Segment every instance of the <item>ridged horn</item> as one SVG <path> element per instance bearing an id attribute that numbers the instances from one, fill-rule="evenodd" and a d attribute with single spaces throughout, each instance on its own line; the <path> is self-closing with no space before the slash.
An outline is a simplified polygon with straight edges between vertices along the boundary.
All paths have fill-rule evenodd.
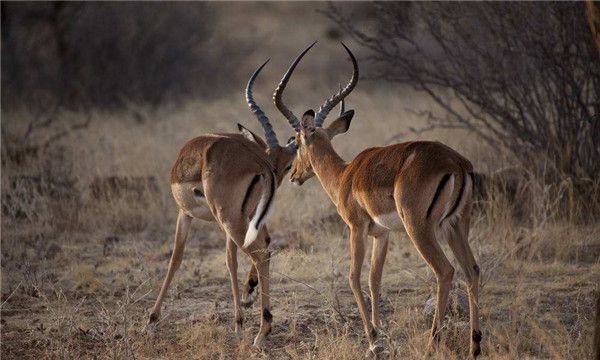
<path id="1" fill-rule="evenodd" d="M 267 59 L 260 67 L 258 67 L 252 75 L 247 84 L 245 94 L 248 105 L 250 109 L 254 114 L 257 118 L 264 130 L 265 134 L 266 141 L 269 147 L 273 148 L 279 145 L 277 137 L 270 122 L 268 118 L 265 114 L 253 99 L 252 88 L 257 77 L 260 72 L 263 68 L 271 59 Z"/>
<path id="2" fill-rule="evenodd" d="M 298 55 L 294 61 L 290 66 L 284 75 L 274 93 L 273 98 L 274 102 L 276 106 L 279 110 L 286 118 L 290 124 L 296 131 L 296 132 L 300 132 L 300 123 L 297 117 L 287 108 L 283 102 L 282 98 L 283 92 L 295 68 L 300 61 L 303 57 L 318 41 L 315 41 L 302 52 Z"/>
<path id="3" fill-rule="evenodd" d="M 345 111 L 345 99 L 342 98 L 341 102 L 340 103 L 340 111 L 339 116 L 343 115 L 343 114 Z M 342 90 L 342 87 L 340 83 L 339 85 L 339 90 L 340 94 Z"/>
<path id="4" fill-rule="evenodd" d="M 342 41 L 341 44 L 347 52 L 353 64 L 353 73 L 352 77 L 346 87 L 342 89 L 325 102 L 319 109 L 315 117 L 315 127 L 322 127 L 324 121 L 329 112 L 341 101 L 347 96 L 349 95 L 356 85 L 358 81 L 359 73 L 358 65 L 355 57 L 346 45 Z"/>

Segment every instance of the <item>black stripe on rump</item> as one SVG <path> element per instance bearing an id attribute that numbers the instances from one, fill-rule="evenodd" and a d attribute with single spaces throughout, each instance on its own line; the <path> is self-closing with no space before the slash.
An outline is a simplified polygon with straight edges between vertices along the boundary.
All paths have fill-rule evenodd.
<path id="1" fill-rule="evenodd" d="M 252 192 L 254 188 L 258 182 L 260 178 L 260 175 L 255 175 L 252 180 L 249 186 L 242 203 L 241 207 L 241 211 L 243 214 L 246 205 Z"/>
<path id="2" fill-rule="evenodd" d="M 276 180 L 274 176 L 273 172 L 270 172 L 271 180 L 271 187 L 270 191 L 269 198 L 264 208 L 263 212 L 258 219 L 258 220 L 255 225 L 256 229 L 258 230 L 259 225 L 264 217 L 265 217 L 270 207 L 271 203 L 273 200 L 276 189 Z"/>
<path id="3" fill-rule="evenodd" d="M 427 211 L 426 218 L 430 218 L 431 213 L 433 208 L 437 201 L 440 195 L 442 190 L 449 179 L 450 178 L 450 174 L 445 174 L 442 178 L 437 188 L 431 203 Z"/>

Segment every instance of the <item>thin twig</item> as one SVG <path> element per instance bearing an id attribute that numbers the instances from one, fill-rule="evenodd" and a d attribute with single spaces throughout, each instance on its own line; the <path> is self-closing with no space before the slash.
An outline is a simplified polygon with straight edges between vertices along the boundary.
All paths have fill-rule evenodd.
<path id="1" fill-rule="evenodd" d="M 4 306 L 8 301 L 16 292 L 18 290 L 22 283 L 22 281 L 20 281 L 16 288 L 12 291 L 6 299 L 0 306 L 0 308 Z"/>
<path id="2" fill-rule="evenodd" d="M 323 296 L 323 293 L 318 290 L 312 286 L 306 283 L 299 280 L 295 279 L 288 275 L 274 270 L 272 270 L 273 272 L 286 278 L 293 281 L 303 285 L 307 287 L 315 292 L 320 295 Z"/>

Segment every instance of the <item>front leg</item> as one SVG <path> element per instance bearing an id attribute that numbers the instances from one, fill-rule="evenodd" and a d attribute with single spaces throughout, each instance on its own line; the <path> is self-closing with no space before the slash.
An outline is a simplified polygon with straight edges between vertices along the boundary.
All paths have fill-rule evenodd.
<path id="1" fill-rule="evenodd" d="M 237 275 L 238 264 L 237 263 L 237 246 L 233 240 L 229 237 L 227 238 L 226 253 L 226 262 L 230 277 L 232 293 L 233 295 L 234 315 L 235 323 L 235 332 L 241 335 L 243 323 L 243 315 L 242 310 L 240 304 L 239 293 L 239 289 Z"/>
<path id="2" fill-rule="evenodd" d="M 389 232 L 382 235 L 373 237 L 372 251 L 371 256 L 371 266 L 369 274 L 369 286 L 371 295 L 372 311 L 372 316 L 371 321 L 373 325 L 377 330 L 381 328 L 380 312 L 379 303 L 380 305 L 381 285 L 382 274 L 388 247 Z"/>
<path id="3" fill-rule="evenodd" d="M 349 283 L 357 303 L 364 327 L 364 329 L 368 339 L 371 351 L 376 352 L 378 349 L 375 344 L 376 337 L 376 333 L 368 317 L 366 304 L 360 285 L 361 270 L 365 254 L 365 240 L 367 236 L 367 226 L 361 226 L 359 227 L 351 226 L 350 232 L 351 252 L 351 260 L 349 278 Z"/>

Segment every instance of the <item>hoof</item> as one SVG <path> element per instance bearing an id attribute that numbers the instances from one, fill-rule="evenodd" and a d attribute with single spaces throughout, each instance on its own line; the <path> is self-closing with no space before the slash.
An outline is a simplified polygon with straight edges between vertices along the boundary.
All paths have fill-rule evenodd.
<path id="1" fill-rule="evenodd" d="M 148 322 L 148 324 L 152 324 L 157 323 L 160 317 L 160 313 L 151 313 Z"/>
<path id="2" fill-rule="evenodd" d="M 475 359 L 481 354 L 481 350 L 479 346 L 476 346 L 471 352 L 473 360 L 474 359 Z"/>

